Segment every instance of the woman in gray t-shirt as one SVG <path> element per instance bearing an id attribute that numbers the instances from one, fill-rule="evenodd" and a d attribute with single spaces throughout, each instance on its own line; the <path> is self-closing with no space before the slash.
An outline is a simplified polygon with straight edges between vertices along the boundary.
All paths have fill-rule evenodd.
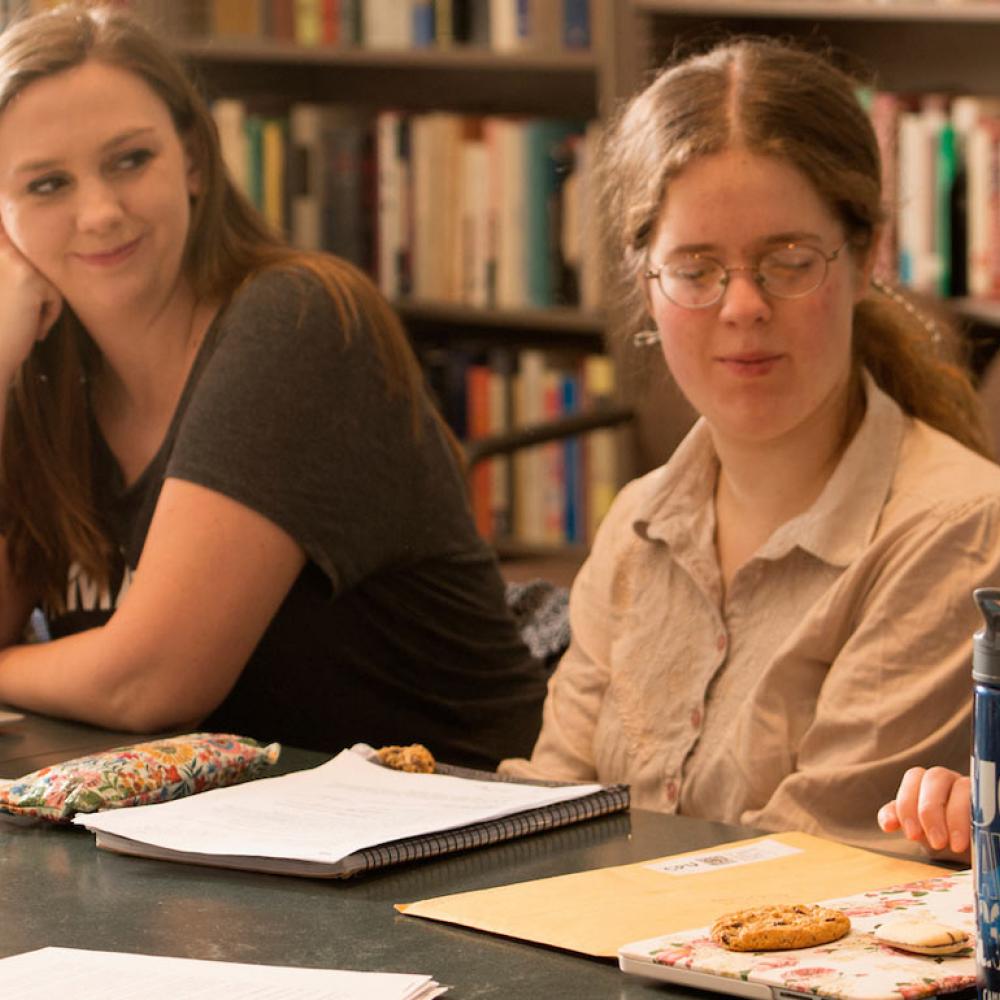
<path id="1" fill-rule="evenodd" d="M 292 251 L 272 234 L 226 176 L 209 112 L 165 48 L 125 15 L 106 11 L 47 12 L 10 27 L 0 38 L 0 377 L 7 391 L 0 463 L 0 702 L 113 727 L 147 731 L 195 724 L 332 751 L 352 742 L 423 742 L 444 759 L 483 765 L 531 749 L 545 684 L 507 613 L 494 560 L 472 528 L 453 441 L 432 406 L 398 320 L 362 273 L 338 258 Z M 16 645 L 30 608 L 41 602 L 55 639 L 39 646 Z"/>

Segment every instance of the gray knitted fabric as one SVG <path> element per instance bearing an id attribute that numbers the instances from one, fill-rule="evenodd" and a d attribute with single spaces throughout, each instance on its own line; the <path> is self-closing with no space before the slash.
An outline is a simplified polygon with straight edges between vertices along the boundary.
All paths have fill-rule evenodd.
<path id="1" fill-rule="evenodd" d="M 513 614 L 523 640 L 534 657 L 553 667 L 569 645 L 570 637 L 568 610 L 568 589 L 538 579 L 522 583 L 507 583 L 506 588 L 507 604 Z"/>

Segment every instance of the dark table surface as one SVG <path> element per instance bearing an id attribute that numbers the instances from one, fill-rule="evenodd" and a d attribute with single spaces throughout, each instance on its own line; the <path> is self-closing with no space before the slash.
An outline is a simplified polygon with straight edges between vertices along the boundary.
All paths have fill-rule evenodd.
<path id="1" fill-rule="evenodd" d="M 697 994 L 624 975 L 608 962 L 398 914 L 393 903 L 642 860 L 713 845 L 749 835 L 750 830 L 634 809 L 630 814 L 609 817 L 475 851 L 393 869 L 349 881 L 313 880 L 239 872 L 124 857 L 95 849 L 92 834 L 77 828 L 26 826 L 0 821 L 0 958 L 49 945 L 279 965 L 428 973 L 451 988 L 447 996 L 456 1000 L 499 997 L 583 998 L 690 997 Z M 15 777 L 41 766 L 98 749 L 135 741 L 135 737 L 31 716 L 0 729 L 0 777 Z M 326 756 L 286 749 L 279 769 L 289 770 L 320 763 Z"/>

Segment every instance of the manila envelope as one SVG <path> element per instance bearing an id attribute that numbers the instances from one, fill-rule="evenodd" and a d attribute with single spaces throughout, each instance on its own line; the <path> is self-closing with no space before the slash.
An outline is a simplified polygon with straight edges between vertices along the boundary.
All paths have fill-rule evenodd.
<path id="1" fill-rule="evenodd" d="M 621 945 L 667 933 L 709 925 L 722 913 L 757 905 L 814 902 L 883 888 L 942 875 L 941 867 L 859 849 L 803 833 L 792 832 L 744 840 L 664 858 L 395 905 L 400 912 L 603 958 L 615 958 Z M 752 850 L 764 859 L 720 866 L 719 861 L 738 859 Z M 657 864 L 667 864 L 668 872 L 654 869 Z"/>

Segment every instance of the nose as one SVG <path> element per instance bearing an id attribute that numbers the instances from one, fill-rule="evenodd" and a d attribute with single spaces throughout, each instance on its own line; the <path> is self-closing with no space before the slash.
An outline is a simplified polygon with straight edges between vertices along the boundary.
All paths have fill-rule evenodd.
<path id="1" fill-rule="evenodd" d="M 104 180 L 96 179 L 80 181 L 77 194 L 77 226 L 80 231 L 97 234 L 111 232 L 121 221 L 123 214 L 122 206 L 117 193 L 112 185 Z"/>
<path id="2" fill-rule="evenodd" d="M 720 318 L 728 322 L 738 323 L 759 322 L 771 317 L 771 305 L 753 269 L 748 267 L 735 267 L 728 270 L 726 283 L 721 301 Z"/>

